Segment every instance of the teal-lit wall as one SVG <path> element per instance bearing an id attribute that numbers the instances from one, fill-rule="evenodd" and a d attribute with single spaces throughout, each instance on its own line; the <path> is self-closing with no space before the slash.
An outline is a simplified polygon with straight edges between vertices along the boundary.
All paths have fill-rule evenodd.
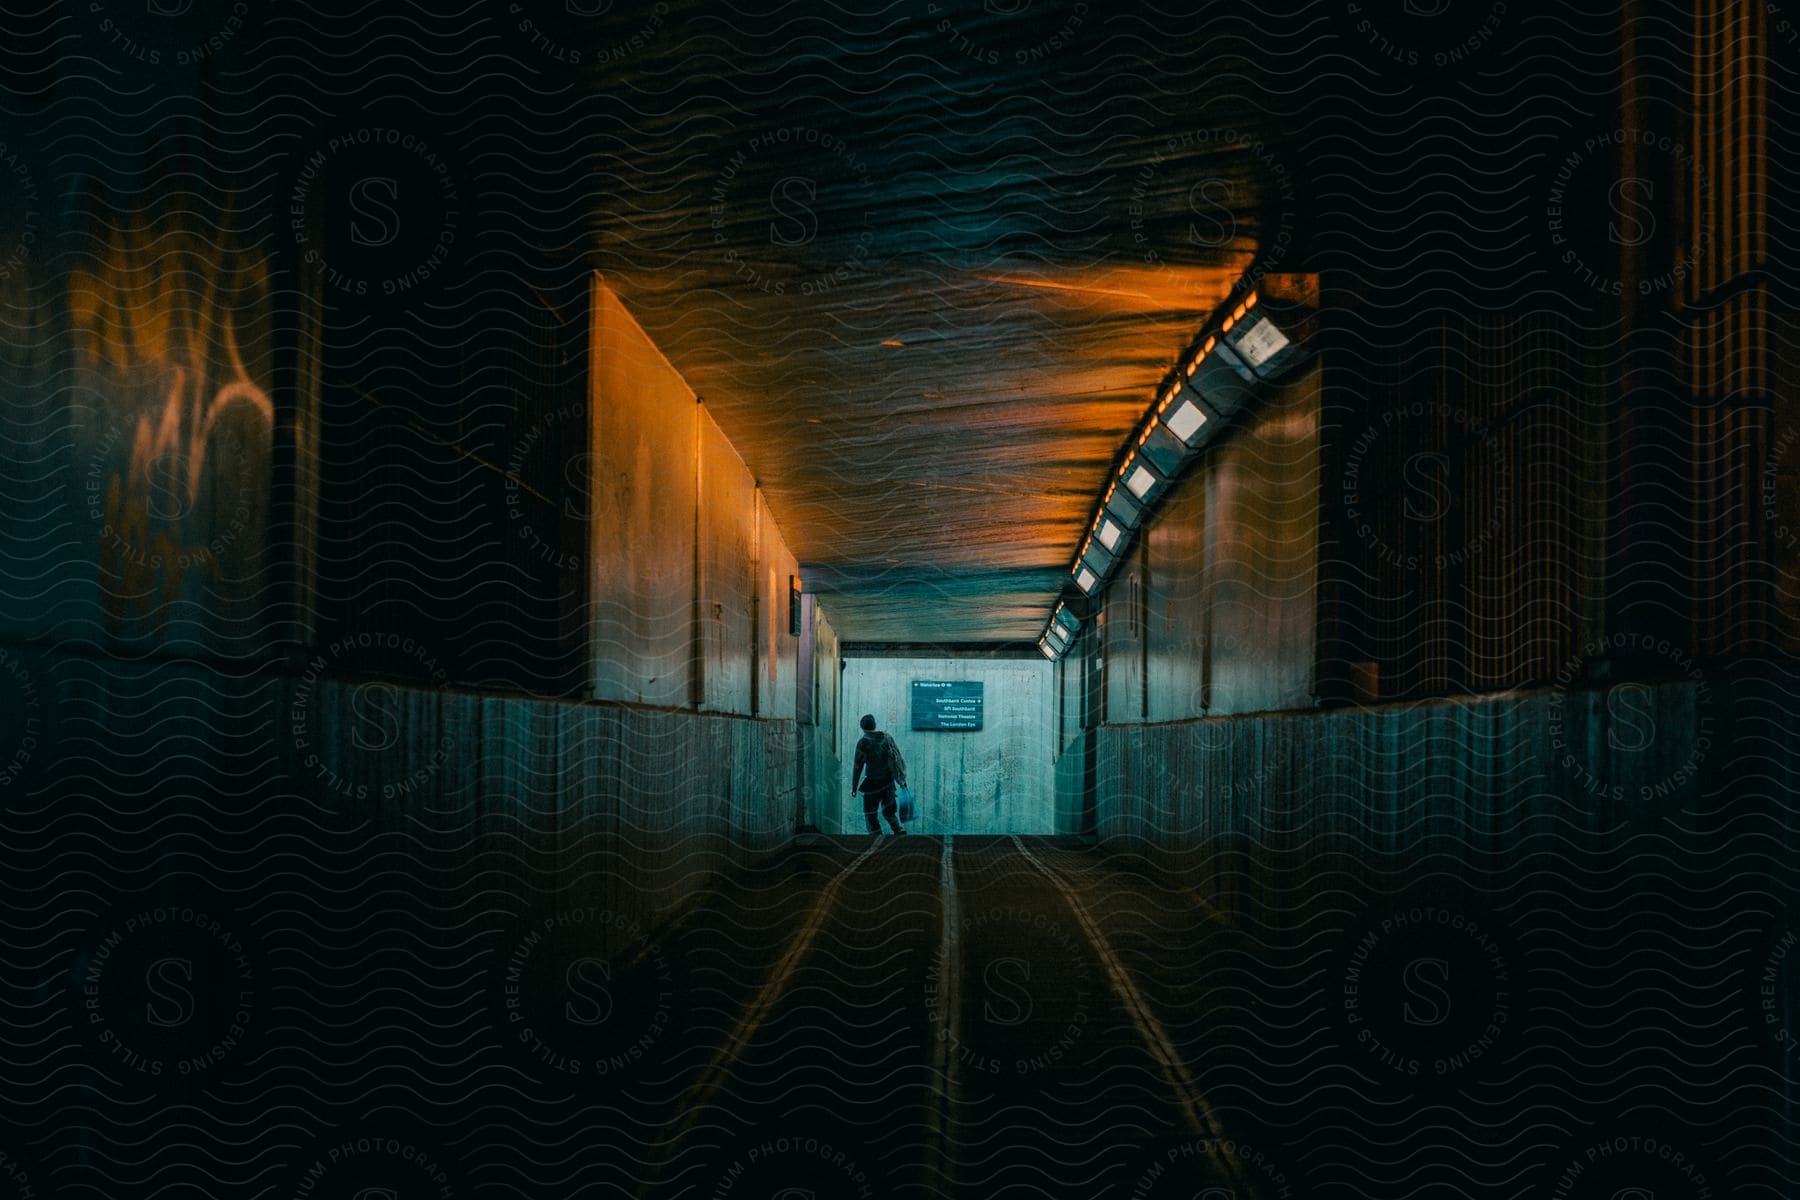
<path id="1" fill-rule="evenodd" d="M 843 770 L 843 829 L 853 831 L 863 828 L 861 798 L 850 796 L 848 782 L 862 714 L 873 713 L 880 727 L 893 734 L 901 747 L 920 812 L 910 830 L 927 833 L 1051 833 L 1054 814 L 1053 760 L 1055 699 L 1053 667 L 1039 658 L 845 658 L 843 667 L 839 740 Z M 972 732 L 915 731 L 910 728 L 911 683 L 915 680 L 978 680 L 984 684 L 984 728 Z"/>

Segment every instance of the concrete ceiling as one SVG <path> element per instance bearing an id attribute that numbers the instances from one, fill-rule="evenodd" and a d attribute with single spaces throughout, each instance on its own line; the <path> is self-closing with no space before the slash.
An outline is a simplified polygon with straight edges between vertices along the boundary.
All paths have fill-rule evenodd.
<path id="1" fill-rule="evenodd" d="M 753 57 L 681 64 L 685 38 L 653 39 L 638 66 L 661 90 L 637 96 L 639 136 L 596 154 L 592 190 L 595 262 L 720 422 L 757 475 L 808 582 L 843 637 L 875 641 L 1032 640 L 1041 629 L 1114 455 L 1177 354 L 1246 268 L 1291 232 L 1292 175 L 1254 112 L 1201 72 L 1146 88 L 1142 40 L 1107 33 L 1093 5 L 1041 4 L 1010 16 L 991 4 L 917 6 L 917 16 L 871 16 L 867 34 L 793 19 Z M 713 9 L 672 5 L 671 24 L 707 22 Z"/>

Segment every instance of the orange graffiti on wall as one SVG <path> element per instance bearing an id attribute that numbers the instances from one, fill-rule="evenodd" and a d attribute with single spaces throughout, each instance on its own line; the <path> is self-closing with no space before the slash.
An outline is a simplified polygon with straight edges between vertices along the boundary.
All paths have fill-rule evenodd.
<path id="1" fill-rule="evenodd" d="M 240 558 L 259 551 L 268 482 L 268 444 L 274 416 L 270 394 L 253 379 L 240 348 L 239 327 L 266 331 L 269 288 L 266 267 L 258 260 L 217 265 L 238 257 L 167 235 L 138 245 L 116 244 L 104 269 L 72 273 L 69 297 L 79 365 L 93 375 L 91 390 L 101 398 L 94 419 L 104 433 L 101 455 L 128 429 L 130 453 L 121 472 L 115 457 L 95 471 L 108 470 L 100 529 L 100 571 L 115 624 L 123 608 L 157 612 L 182 595 L 188 571 L 199 567 L 217 580 L 223 555 Z"/>

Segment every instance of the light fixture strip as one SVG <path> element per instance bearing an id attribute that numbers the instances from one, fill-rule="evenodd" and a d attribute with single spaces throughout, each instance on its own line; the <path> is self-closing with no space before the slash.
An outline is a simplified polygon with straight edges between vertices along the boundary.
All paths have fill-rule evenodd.
<path id="1" fill-rule="evenodd" d="M 1069 570 L 1079 588 L 1090 596 L 1101 581 L 1084 562 L 1089 547 L 1097 537 L 1108 554 L 1113 552 L 1126 531 L 1110 519 L 1106 509 L 1121 481 L 1142 506 L 1149 506 L 1148 496 L 1162 480 L 1145 464 L 1138 461 L 1138 454 L 1160 421 L 1184 443 L 1207 422 L 1206 415 L 1187 400 L 1171 415 L 1167 412 L 1207 355 L 1217 347 L 1219 339 L 1257 306 L 1259 295 L 1253 290 L 1221 320 L 1217 333 L 1207 335 L 1192 356 L 1175 367 L 1172 378 L 1159 385 L 1153 402 L 1121 468 L 1111 478 Z M 1061 652 L 1051 649 L 1051 639 L 1058 629 L 1057 617 L 1067 607 L 1059 601 L 1051 616 L 1040 643 L 1047 657 L 1054 660 Z"/>

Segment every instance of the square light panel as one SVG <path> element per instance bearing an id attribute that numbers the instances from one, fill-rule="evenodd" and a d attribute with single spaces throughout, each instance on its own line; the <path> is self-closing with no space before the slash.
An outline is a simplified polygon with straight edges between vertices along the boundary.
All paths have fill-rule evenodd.
<path id="1" fill-rule="evenodd" d="M 1236 349 L 1247 364 L 1253 368 L 1261 366 L 1290 345 L 1290 340 L 1271 320 L 1258 316 L 1251 318 L 1235 340 Z"/>
<path id="2" fill-rule="evenodd" d="M 1194 403 L 1184 398 L 1164 417 L 1164 422 L 1172 433 L 1184 442 L 1192 444 L 1195 436 L 1207 422 L 1207 416 Z"/>

